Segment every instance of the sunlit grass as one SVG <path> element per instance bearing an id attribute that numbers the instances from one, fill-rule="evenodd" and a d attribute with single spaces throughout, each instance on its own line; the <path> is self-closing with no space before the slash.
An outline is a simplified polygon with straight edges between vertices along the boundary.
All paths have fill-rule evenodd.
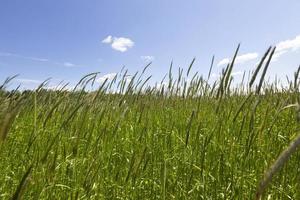
<path id="1" fill-rule="evenodd" d="M 144 77 L 144 71 L 133 76 L 130 80 L 126 79 L 126 73 L 118 74 L 114 79 L 104 81 L 96 91 L 85 92 L 85 88 L 96 82 L 97 73 L 90 74 L 82 78 L 73 91 L 61 90 L 45 90 L 43 84 L 32 92 L 4 91 L 9 79 L 1 86 L 0 97 L 0 199 L 16 198 L 31 199 L 254 199 L 258 185 L 265 171 L 298 134 L 297 113 L 292 108 L 282 109 L 286 106 L 298 102 L 298 82 L 299 70 L 295 75 L 295 79 L 287 88 L 281 89 L 264 84 L 263 80 L 275 49 L 270 48 L 243 88 L 233 87 L 231 74 L 234 66 L 234 59 L 223 71 L 221 78 L 212 84 L 208 84 L 209 80 L 197 74 L 190 74 L 194 59 L 186 72 L 179 70 L 178 77 L 173 77 L 171 69 L 163 85 L 152 87 L 148 84 L 150 77 Z M 273 179 L 265 193 L 265 198 L 278 199 L 300 199 L 299 172 L 300 155 L 296 152 Z"/>

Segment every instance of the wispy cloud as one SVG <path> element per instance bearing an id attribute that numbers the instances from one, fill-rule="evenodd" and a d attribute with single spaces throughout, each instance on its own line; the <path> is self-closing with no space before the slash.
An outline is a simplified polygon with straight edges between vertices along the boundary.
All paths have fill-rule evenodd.
<path id="1" fill-rule="evenodd" d="M 254 52 L 255 53 L 249 53 L 241 55 L 236 57 L 235 63 L 238 64 L 242 64 L 246 62 L 248 62 L 257 58 L 258 57 L 258 53 Z M 231 59 L 229 58 L 225 58 L 220 61 L 218 61 L 220 62 L 216 65 L 221 66 L 229 63 Z"/>
<path id="2" fill-rule="evenodd" d="M 110 35 L 108 36 L 102 40 L 102 43 L 106 44 L 110 44 L 113 49 L 118 51 L 123 52 L 127 51 L 128 49 L 133 47 L 134 46 L 134 42 L 129 38 L 121 37 L 114 37 Z"/>
<path id="3" fill-rule="evenodd" d="M 40 58 L 36 57 L 26 56 L 18 54 L 6 52 L 0 52 L 0 57 L 12 57 L 24 59 L 33 61 L 38 62 L 45 62 L 57 65 L 59 65 L 67 67 L 78 67 L 78 65 L 72 64 L 74 63 L 66 62 L 59 62 L 51 60 L 44 58 Z"/>
<path id="4" fill-rule="evenodd" d="M 15 57 L 25 59 L 34 61 L 45 62 L 49 61 L 49 60 L 45 58 L 41 58 L 26 56 L 21 55 L 7 52 L 0 52 L 0 56 L 3 57 Z"/>
<path id="5" fill-rule="evenodd" d="M 300 34 L 293 39 L 289 39 L 284 41 L 282 41 L 276 44 L 276 50 L 273 57 L 272 61 L 276 61 L 283 55 L 287 53 L 295 51 L 300 49 Z"/>
<path id="6" fill-rule="evenodd" d="M 13 56 L 13 54 L 5 52 L 0 52 L 0 56 L 4 57 L 7 56 Z"/>
<path id="7" fill-rule="evenodd" d="M 141 59 L 145 62 L 151 62 L 156 58 L 153 56 L 148 56 L 150 55 L 146 56 L 141 56 Z"/>
<path id="8" fill-rule="evenodd" d="M 41 84 L 42 82 L 43 81 L 31 79 L 15 79 L 16 82 L 23 84 Z"/>
<path id="9" fill-rule="evenodd" d="M 22 58 L 30 59 L 34 61 L 44 62 L 48 62 L 50 60 L 43 58 L 29 57 L 24 57 Z"/>

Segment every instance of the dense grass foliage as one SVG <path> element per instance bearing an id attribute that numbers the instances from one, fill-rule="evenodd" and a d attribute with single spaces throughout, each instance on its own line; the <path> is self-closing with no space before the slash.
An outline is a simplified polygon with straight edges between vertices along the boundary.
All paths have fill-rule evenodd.
<path id="1" fill-rule="evenodd" d="M 175 80 L 170 73 L 168 82 L 160 87 L 151 87 L 146 84 L 147 80 L 136 75 L 127 83 L 124 75 L 120 75 L 121 80 L 108 80 L 101 84 L 97 91 L 87 92 L 83 89 L 96 80 L 96 73 L 84 77 L 73 91 L 60 90 L 52 91 L 43 89 L 43 85 L 34 91 L 21 93 L 17 91 L 5 92 L 4 87 L 0 88 L 0 137 L 0 199 L 16 198 L 31 199 L 254 199 L 258 184 L 266 170 L 297 135 L 299 131 L 295 109 L 281 109 L 297 101 L 298 93 L 292 82 L 286 90 L 278 91 L 276 87 L 264 85 L 244 90 L 230 86 L 233 62 L 223 72 L 220 80 L 210 85 L 200 76 L 191 76 L 188 71 L 186 76 L 193 77 L 189 84 L 184 77 L 183 71 L 179 69 L 179 76 Z M 300 155 L 297 151 L 274 177 L 264 196 L 273 199 L 300 199 Z M 115 93 L 107 92 L 112 88 L 119 92 Z"/>

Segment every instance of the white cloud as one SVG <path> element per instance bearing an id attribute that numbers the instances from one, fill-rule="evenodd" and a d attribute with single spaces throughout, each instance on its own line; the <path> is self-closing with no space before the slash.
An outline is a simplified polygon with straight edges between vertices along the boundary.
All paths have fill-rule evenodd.
<path id="1" fill-rule="evenodd" d="M 220 61 L 219 62 L 217 65 L 220 66 L 227 64 L 231 61 L 230 60 L 229 58 L 225 58 Z"/>
<path id="2" fill-rule="evenodd" d="M 216 73 L 212 73 L 211 77 L 213 78 L 217 78 L 221 77 L 221 75 Z"/>
<path id="3" fill-rule="evenodd" d="M 102 83 L 107 79 L 109 81 L 113 80 L 117 74 L 118 73 L 111 73 L 104 75 L 101 77 L 97 79 L 97 82 L 101 84 Z"/>
<path id="4" fill-rule="evenodd" d="M 235 76 L 242 75 L 244 73 L 241 71 L 235 71 L 237 72 L 232 72 L 232 74 L 230 75 Z"/>
<path id="5" fill-rule="evenodd" d="M 271 62 L 276 62 L 281 56 L 290 52 L 292 52 L 296 51 L 300 49 L 300 35 L 299 35 L 295 37 L 295 38 L 282 41 L 277 43 L 276 46 L 276 50 L 272 58 Z M 238 64 L 244 63 L 252 60 L 257 58 L 259 54 L 255 53 L 248 53 L 240 56 L 237 56 L 236 61 L 235 63 Z M 224 58 L 216 65 L 220 66 L 225 65 L 229 63 L 231 59 L 229 58 Z"/>
<path id="6" fill-rule="evenodd" d="M 236 57 L 235 63 L 237 64 L 241 64 L 255 59 L 258 57 L 258 53 L 254 52 L 255 53 L 249 53 L 241 55 Z M 230 62 L 230 58 L 225 58 L 221 60 L 217 65 L 220 66 L 227 64 Z"/>
<path id="7" fill-rule="evenodd" d="M 235 71 L 231 73 L 231 76 L 239 76 L 243 74 L 245 72 L 239 71 Z M 217 79 L 221 77 L 222 74 L 212 73 L 211 76 L 213 79 Z"/>
<path id="8" fill-rule="evenodd" d="M 129 38 L 121 37 L 113 37 L 109 35 L 109 36 L 102 40 L 102 43 L 109 44 L 111 44 L 111 47 L 115 50 L 122 52 L 124 52 L 128 50 L 128 49 L 133 47 L 134 46 L 134 42 Z"/>
<path id="9" fill-rule="evenodd" d="M 295 38 L 290 40 L 286 40 L 278 43 L 276 46 L 277 46 L 277 50 L 279 51 L 283 51 L 290 50 L 294 51 L 300 48 L 300 35 L 299 35 Z"/>
<path id="10" fill-rule="evenodd" d="M 129 48 L 133 47 L 134 43 L 133 41 L 128 38 L 124 38 L 120 37 L 121 38 L 114 38 L 114 39 L 111 46 L 112 46 L 112 48 L 118 51 L 124 52 L 128 50 Z"/>
<path id="11" fill-rule="evenodd" d="M 133 78 L 132 75 L 126 75 L 124 81 L 125 79 L 126 84 L 127 83 L 131 82 L 132 78 Z"/>
<path id="12" fill-rule="evenodd" d="M 276 44 L 276 50 L 273 56 L 272 62 L 273 60 L 273 62 L 278 60 L 281 56 L 289 52 L 292 52 L 297 50 L 300 49 L 300 34 L 293 39 L 289 39 L 289 40 L 282 41 Z"/>
<path id="13" fill-rule="evenodd" d="M 62 90 L 63 88 L 63 91 L 70 91 L 74 90 L 75 86 L 64 85 L 62 84 L 59 84 L 55 85 L 45 86 L 44 89 L 56 91 L 58 90 Z"/>
<path id="14" fill-rule="evenodd" d="M 243 63 L 256 59 L 258 57 L 258 53 L 248 53 L 237 57 L 237 63 Z"/>
<path id="15" fill-rule="evenodd" d="M 278 51 L 276 50 L 272 58 L 271 62 L 275 62 L 278 61 L 279 57 L 280 57 L 284 54 L 288 52 L 287 50 Z"/>
<path id="16" fill-rule="evenodd" d="M 104 43 L 108 44 L 112 43 L 113 39 L 111 35 L 107 36 L 104 40 L 103 38 L 102 43 Z"/>
<path id="17" fill-rule="evenodd" d="M 154 60 L 156 58 L 153 56 L 141 56 L 141 59 L 145 62 L 150 62 Z"/>
<path id="18" fill-rule="evenodd" d="M 168 85 L 168 83 L 167 82 L 163 82 L 161 83 L 157 83 L 155 84 L 155 88 L 158 90 L 160 90 L 164 87 L 166 89 Z"/>
<path id="19" fill-rule="evenodd" d="M 63 65 L 67 67 L 74 67 L 75 65 L 75 64 L 68 62 L 64 62 Z"/>

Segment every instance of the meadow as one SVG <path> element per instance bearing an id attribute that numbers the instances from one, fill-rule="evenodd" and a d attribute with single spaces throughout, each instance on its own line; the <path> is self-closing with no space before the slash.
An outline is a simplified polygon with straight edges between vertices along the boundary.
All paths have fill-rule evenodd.
<path id="1" fill-rule="evenodd" d="M 0 89 L 0 199 L 213 199 L 255 199 L 259 184 L 267 170 L 281 153 L 299 134 L 299 119 L 297 105 L 299 94 L 299 69 L 284 88 L 276 83 L 266 83 L 265 78 L 275 48 L 269 48 L 261 60 L 247 78 L 246 72 L 241 83 L 233 86 L 232 72 L 238 49 L 233 57 L 232 62 L 223 70 L 219 79 L 209 84 L 213 60 L 207 77 L 197 74 L 191 74 L 194 59 L 187 70 L 179 69 L 177 75 L 172 75 L 173 68 L 161 82 L 155 86 L 148 84 L 151 77 L 144 76 L 146 68 L 127 79 L 127 72 L 120 73 L 112 80 L 106 80 L 94 91 L 86 91 L 90 85 L 94 85 L 98 74 L 93 73 L 83 77 L 71 91 L 66 89 L 66 85 L 54 90 L 45 89 L 47 80 L 34 91 L 5 90 L 14 77 L 6 79 Z M 276 172 L 263 193 L 262 199 L 300 199 L 300 153 L 296 151 L 290 157 Z"/>

